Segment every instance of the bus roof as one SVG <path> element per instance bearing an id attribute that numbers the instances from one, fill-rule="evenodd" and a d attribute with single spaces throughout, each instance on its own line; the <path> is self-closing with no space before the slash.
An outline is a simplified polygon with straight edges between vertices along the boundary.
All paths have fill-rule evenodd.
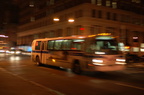
<path id="1" fill-rule="evenodd" d="M 36 41 L 40 40 L 41 41 L 54 40 L 68 39 L 82 39 L 92 37 L 96 37 L 100 38 L 104 37 L 115 38 L 110 34 L 112 33 L 99 33 L 101 34 L 94 35 L 90 35 L 84 36 L 76 35 L 64 37 L 60 37 L 50 38 L 36 39 L 34 40 Z"/>

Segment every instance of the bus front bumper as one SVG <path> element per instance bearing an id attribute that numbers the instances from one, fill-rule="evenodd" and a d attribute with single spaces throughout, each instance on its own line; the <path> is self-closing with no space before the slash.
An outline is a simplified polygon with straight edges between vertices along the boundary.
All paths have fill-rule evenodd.
<path id="1" fill-rule="evenodd" d="M 106 65 L 104 66 L 89 66 L 87 69 L 87 71 L 99 71 L 103 72 L 112 71 L 117 71 L 124 70 L 126 68 L 125 65 Z"/>

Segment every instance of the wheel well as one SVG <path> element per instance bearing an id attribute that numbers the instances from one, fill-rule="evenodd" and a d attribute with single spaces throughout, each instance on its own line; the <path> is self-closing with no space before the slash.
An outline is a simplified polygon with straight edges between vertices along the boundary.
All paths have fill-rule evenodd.
<path id="1" fill-rule="evenodd" d="M 37 56 L 36 54 L 35 60 L 36 62 L 38 57 L 39 58 L 38 54 Z"/>

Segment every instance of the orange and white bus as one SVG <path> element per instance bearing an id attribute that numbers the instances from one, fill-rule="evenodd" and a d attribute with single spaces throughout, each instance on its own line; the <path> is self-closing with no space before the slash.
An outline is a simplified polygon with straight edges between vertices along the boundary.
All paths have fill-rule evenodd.
<path id="1" fill-rule="evenodd" d="M 112 36 L 108 33 L 102 33 L 97 35 L 81 36 L 61 37 L 53 38 L 35 39 L 32 43 L 32 53 L 31 57 L 34 62 L 36 62 L 37 65 L 41 65 L 43 64 L 55 66 L 72 69 L 73 72 L 79 74 L 83 71 L 103 71 L 101 72 L 110 71 L 123 70 L 125 67 L 125 59 L 122 53 L 123 52 L 120 52 L 118 48 L 118 44 L 115 37 Z"/>

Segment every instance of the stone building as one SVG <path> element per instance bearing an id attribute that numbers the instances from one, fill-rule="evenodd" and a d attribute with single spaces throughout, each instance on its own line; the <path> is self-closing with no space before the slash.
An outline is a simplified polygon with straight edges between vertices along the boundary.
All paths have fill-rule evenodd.
<path id="1" fill-rule="evenodd" d="M 18 31 L 17 36 L 18 34 L 17 44 L 21 46 L 24 45 L 31 45 L 32 40 L 39 38 L 59 37 L 63 36 L 80 35 L 87 35 L 96 34 L 104 32 L 110 33 L 113 35 L 118 37 L 118 41 L 120 44 L 122 43 L 131 47 L 130 52 L 142 54 L 144 46 L 144 6 L 141 0 L 21 0 L 19 1 L 20 13 L 20 24 L 18 28 Z"/>

